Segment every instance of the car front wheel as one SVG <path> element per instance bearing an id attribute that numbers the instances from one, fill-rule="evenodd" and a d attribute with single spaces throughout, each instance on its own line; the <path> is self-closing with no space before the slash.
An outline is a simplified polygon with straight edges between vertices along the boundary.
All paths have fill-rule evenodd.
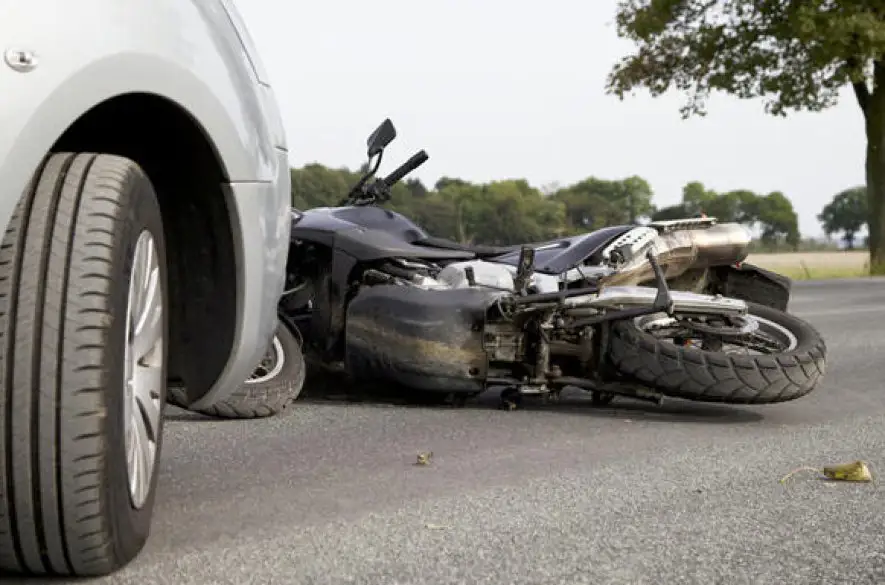
<path id="1" fill-rule="evenodd" d="M 166 260 L 160 207 L 149 179 L 133 161 L 108 154 L 51 154 L 18 205 L 0 246 L 0 499 L 0 571 L 31 575 L 95 576 L 112 573 L 138 555 L 149 536 L 162 440 L 168 343 Z"/>

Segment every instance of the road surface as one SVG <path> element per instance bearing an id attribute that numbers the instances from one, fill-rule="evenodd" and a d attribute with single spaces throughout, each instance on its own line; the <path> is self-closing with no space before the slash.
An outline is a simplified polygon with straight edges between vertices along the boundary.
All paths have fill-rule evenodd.
<path id="1" fill-rule="evenodd" d="M 875 473 L 885 471 L 885 280 L 797 283 L 791 309 L 817 326 L 828 340 L 830 364 L 825 383 L 813 394 L 792 404 L 739 408 L 671 402 L 663 408 L 619 401 L 610 408 L 591 408 L 582 394 L 564 397 L 564 405 L 511 412 L 496 411 L 494 394 L 465 409 L 317 402 L 302 402 L 291 416 L 256 422 L 209 422 L 178 412 L 169 416 L 154 533 L 144 554 L 122 573 L 96 583 L 131 584 L 470 584 L 738 584 L 747 583 L 860 584 L 885 581 L 885 494 L 879 484 L 832 484 L 801 473 L 783 486 L 777 480 L 796 467 L 866 459 Z M 413 466 L 418 451 L 433 451 L 432 466 Z"/>

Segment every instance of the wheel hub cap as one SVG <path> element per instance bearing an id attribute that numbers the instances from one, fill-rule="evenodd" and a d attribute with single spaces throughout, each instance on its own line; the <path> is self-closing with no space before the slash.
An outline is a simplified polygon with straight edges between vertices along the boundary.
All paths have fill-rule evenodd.
<path id="1" fill-rule="evenodd" d="M 124 357 L 125 371 L 124 426 L 130 498 L 135 509 L 141 508 L 147 500 L 155 471 L 159 437 L 164 350 L 163 311 L 163 299 L 157 248 L 153 236 L 146 230 L 139 235 L 134 252 L 129 287 L 125 326 L 126 338 Z"/>

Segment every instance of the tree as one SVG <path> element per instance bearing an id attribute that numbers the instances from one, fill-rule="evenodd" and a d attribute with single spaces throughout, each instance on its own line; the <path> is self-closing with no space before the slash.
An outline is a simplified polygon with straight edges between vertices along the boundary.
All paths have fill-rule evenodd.
<path id="1" fill-rule="evenodd" d="M 677 205 L 668 206 L 658 209 L 652 214 L 651 219 L 655 221 L 675 220 L 684 219 L 692 217 L 692 214 L 687 211 L 685 204 L 675 204 Z"/>
<path id="2" fill-rule="evenodd" d="M 801 240 L 798 225 L 798 217 L 789 199 L 779 192 L 774 192 L 762 197 L 749 190 L 735 190 L 720 194 L 707 188 L 700 182 L 690 182 L 684 186 L 681 203 L 660 209 L 651 218 L 655 220 L 680 219 L 694 217 L 704 214 L 721 222 L 737 222 L 758 228 L 761 232 L 761 239 L 767 247 L 778 247 L 783 243 L 795 249 Z"/>
<path id="3" fill-rule="evenodd" d="M 462 187 L 472 185 L 467 181 L 457 178 L 447 177 L 442 177 L 435 183 L 434 188 L 435 190 L 440 191 L 449 186 L 458 186 Z"/>
<path id="4" fill-rule="evenodd" d="M 302 209 L 336 205 L 341 199 L 345 197 L 358 178 L 356 174 L 346 169 L 333 169 L 317 163 L 311 163 L 299 169 L 290 169 L 291 178 L 292 203 L 295 208 Z"/>
<path id="5" fill-rule="evenodd" d="M 850 83 L 865 120 L 866 149 L 866 179 L 871 260 L 870 273 L 885 274 L 885 4 L 880 0 L 621 0 L 618 5 L 617 34 L 636 43 L 638 49 L 615 64 L 608 79 L 608 91 L 621 98 L 644 86 L 656 97 L 674 88 L 687 94 L 687 100 L 681 110 L 683 117 L 704 114 L 706 100 L 712 91 L 721 91 L 743 99 L 763 97 L 766 111 L 779 117 L 790 111 L 820 111 L 837 103 L 839 89 Z"/>
<path id="6" fill-rule="evenodd" d="M 423 199 L 429 192 L 419 178 L 407 178 L 404 182 L 404 186 L 408 189 L 412 197 L 416 199 Z"/>
<path id="7" fill-rule="evenodd" d="M 481 204 L 482 194 L 480 187 L 461 180 L 444 178 L 439 180 L 436 185 L 436 191 L 425 204 L 417 208 L 416 220 L 429 232 L 437 236 L 452 238 L 462 243 L 469 243 L 484 238 L 482 227 L 475 219 L 477 214 L 474 210 Z"/>
<path id="8" fill-rule="evenodd" d="M 798 227 L 798 217 L 789 199 L 781 192 L 773 192 L 764 197 L 758 198 L 755 203 L 754 218 L 761 228 L 761 239 L 764 244 L 776 247 L 785 242 L 791 248 L 796 249 L 800 241 L 800 233 Z"/>
<path id="9" fill-rule="evenodd" d="M 565 208 L 560 202 L 546 197 L 538 190 L 532 187 L 524 180 L 512 180 L 496 181 L 480 187 L 481 195 L 473 204 L 467 208 L 478 241 L 489 244 L 507 245 L 531 242 L 538 242 L 553 238 L 562 234 L 565 222 Z"/>
<path id="10" fill-rule="evenodd" d="M 580 233 L 610 225 L 631 223 L 642 216 L 657 219 L 678 219 L 696 216 L 702 211 L 723 221 L 736 221 L 753 225 L 760 229 L 765 244 L 778 246 L 783 242 L 793 245 L 799 241 L 796 215 L 789 200 L 778 192 L 762 197 L 745 190 L 718 193 L 695 181 L 684 186 L 682 203 L 656 211 L 652 203 L 652 189 L 644 179 L 634 176 L 619 180 L 607 180 L 591 177 L 549 195 L 531 186 L 524 178 L 478 184 L 452 177 L 439 178 L 433 190 L 427 190 L 419 180 L 406 180 L 391 186 L 391 199 L 384 204 L 386 208 L 403 214 L 435 236 L 450 238 L 465 243 L 510 244 L 541 241 L 571 233 Z M 361 175 L 346 168 L 329 168 L 316 162 L 297 169 L 291 169 L 293 205 L 299 209 L 337 205 Z"/>
<path id="11" fill-rule="evenodd" d="M 651 216 L 653 212 L 652 199 L 652 190 L 647 181 L 637 176 L 632 176 L 621 180 L 605 180 L 591 177 L 555 192 L 549 197 L 564 204 L 570 231 L 579 232 L 611 225 L 634 223 L 640 217 Z"/>
<path id="12" fill-rule="evenodd" d="M 848 248 L 853 250 L 856 235 L 867 224 L 868 208 L 866 191 L 865 187 L 861 186 L 845 190 L 834 196 L 831 202 L 826 205 L 817 217 L 823 226 L 825 233 L 829 236 L 840 231 Z"/>

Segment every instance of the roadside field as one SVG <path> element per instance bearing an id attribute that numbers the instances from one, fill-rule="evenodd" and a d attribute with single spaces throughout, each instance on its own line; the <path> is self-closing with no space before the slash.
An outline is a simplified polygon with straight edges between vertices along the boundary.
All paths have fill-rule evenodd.
<path id="1" fill-rule="evenodd" d="M 866 276 L 869 256 L 867 251 L 837 251 L 835 252 L 812 252 L 751 254 L 746 261 L 759 266 L 785 275 L 795 280 L 845 278 Z"/>

